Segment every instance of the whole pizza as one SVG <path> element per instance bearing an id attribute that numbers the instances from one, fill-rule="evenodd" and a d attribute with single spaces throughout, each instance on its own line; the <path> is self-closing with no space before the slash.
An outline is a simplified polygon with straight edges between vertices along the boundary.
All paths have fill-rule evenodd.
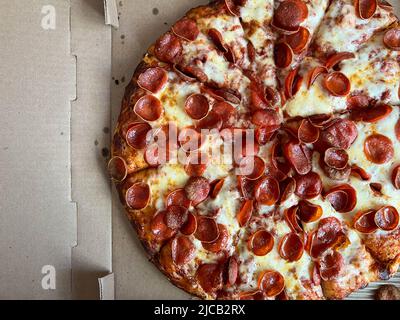
<path id="1" fill-rule="evenodd" d="M 400 26 L 391 5 L 383 0 L 219 0 L 191 10 L 152 45 L 137 68 L 123 98 L 122 109 L 113 139 L 113 149 L 109 169 L 127 213 L 151 261 L 176 285 L 190 293 L 205 299 L 341 299 L 374 281 L 388 279 L 397 272 L 400 261 L 400 230 L 399 221 L 400 197 Z"/>

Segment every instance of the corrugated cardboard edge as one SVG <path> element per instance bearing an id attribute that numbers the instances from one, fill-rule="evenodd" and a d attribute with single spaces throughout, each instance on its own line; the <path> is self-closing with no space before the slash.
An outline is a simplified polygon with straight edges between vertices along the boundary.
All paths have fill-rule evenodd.
<path id="1" fill-rule="evenodd" d="M 105 20 L 106 25 L 110 25 L 114 27 L 115 28 L 119 28 L 118 10 L 117 9 L 116 0 L 104 0 L 104 4 Z"/>

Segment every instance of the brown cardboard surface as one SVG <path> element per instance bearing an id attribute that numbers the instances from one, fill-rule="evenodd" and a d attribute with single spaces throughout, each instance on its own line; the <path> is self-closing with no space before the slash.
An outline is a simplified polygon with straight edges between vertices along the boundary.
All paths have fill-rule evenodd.
<path id="1" fill-rule="evenodd" d="M 0 241 L 0 298 L 11 299 L 42 299 L 99 298 L 98 278 L 111 272 L 111 206 L 109 177 L 104 173 L 109 142 L 111 55 L 111 28 L 105 25 L 103 2 L 95 0 L 21 0 L 17 1 L 2 1 L 0 13 L 0 77 L 1 107 L 0 132 L 2 138 L 0 142 Z M 43 272 L 55 273 L 55 287 L 48 290 L 42 288 Z"/>
<path id="2" fill-rule="evenodd" d="M 189 9 L 197 5 L 207 3 L 207 0 L 173 0 L 169 1 L 161 0 L 147 0 L 141 1 L 121 0 L 118 7 L 120 20 L 120 26 L 118 30 L 113 30 L 113 66 L 112 71 L 114 83 L 111 88 L 112 94 L 112 121 L 113 127 L 120 111 L 120 102 L 122 98 L 124 88 L 131 77 L 132 73 L 148 46 L 154 42 L 162 32 L 166 31 L 170 25 L 180 17 Z M 147 261 L 143 250 L 133 230 L 124 216 L 123 207 L 119 204 L 119 200 L 114 191 L 113 196 L 113 268 L 115 275 L 115 283 L 116 299 L 186 299 L 191 298 L 188 294 L 170 284 L 165 277 L 151 263 Z M 367 299 L 372 298 L 373 290 L 380 284 L 374 284 L 352 295 L 349 299 Z M 397 0 L 392 1 L 396 6 L 400 14 L 400 5 Z M 398 277 L 391 281 L 400 284 L 400 278 Z"/>
<path id="3" fill-rule="evenodd" d="M 27 1 L 3 2 L 0 12 L 0 62 L 0 88 L 1 92 L 0 143 L 0 205 L 1 209 L 0 222 L 0 253 L 0 298 L 43 299 L 68 298 L 71 293 L 71 248 L 76 242 L 76 207 L 71 198 L 70 149 L 70 101 L 75 98 L 75 61 L 70 54 L 69 19 L 69 5 L 66 0 Z M 47 265 L 53 266 L 56 273 L 56 286 L 54 290 L 44 290 L 41 285 L 43 275 L 42 268 Z M 55 29 L 44 29 L 43 26 L 52 27 L 52 23 L 48 24 L 41 19 L 54 12 L 56 18 L 54 25 Z"/>
<path id="4" fill-rule="evenodd" d="M 72 52 L 77 58 L 77 99 L 72 104 L 71 129 L 71 145 L 72 199 L 77 203 L 77 245 L 72 252 L 72 279 L 73 299 L 99 299 L 99 292 L 98 279 L 112 271 L 111 246 L 111 204 L 110 181 L 105 169 L 109 154 L 110 128 L 110 89 L 111 67 L 111 28 L 105 25 L 103 2 L 96 0 L 71 0 L 71 42 Z"/>

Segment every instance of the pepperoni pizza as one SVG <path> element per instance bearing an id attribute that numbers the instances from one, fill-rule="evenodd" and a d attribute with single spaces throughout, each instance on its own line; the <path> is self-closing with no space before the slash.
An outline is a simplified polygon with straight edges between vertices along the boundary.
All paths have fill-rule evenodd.
<path id="1" fill-rule="evenodd" d="M 392 7 L 385 0 L 226 0 L 218 1 L 191 10 L 149 48 L 126 90 L 113 140 L 109 170 L 131 223 L 134 227 L 151 261 L 175 284 L 188 292 L 205 299 L 341 299 L 374 281 L 391 278 L 400 265 L 400 28 Z"/>

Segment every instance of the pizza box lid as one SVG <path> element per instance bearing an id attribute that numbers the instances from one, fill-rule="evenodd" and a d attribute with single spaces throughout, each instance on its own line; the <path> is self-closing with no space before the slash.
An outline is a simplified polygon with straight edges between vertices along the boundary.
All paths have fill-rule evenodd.
<path id="1" fill-rule="evenodd" d="M 109 153 L 111 136 L 120 108 L 120 103 L 124 88 L 146 49 L 156 38 L 189 9 L 196 5 L 207 3 L 207 0 L 175 0 L 172 7 L 170 1 L 148 0 L 76 0 L 72 1 L 54 0 L 46 2 L 37 0 L 31 1 L 4 2 L 0 14 L 0 43 L 5 44 L 0 51 L 0 87 L 2 114 L 0 121 L 0 178 L 0 201 L 1 205 L 0 226 L 0 277 L 2 284 L 1 299 L 191 299 L 189 295 L 172 285 L 146 258 L 144 251 L 129 224 L 105 169 Z M 370 290 L 355 294 L 354 298 L 370 298 Z"/>

